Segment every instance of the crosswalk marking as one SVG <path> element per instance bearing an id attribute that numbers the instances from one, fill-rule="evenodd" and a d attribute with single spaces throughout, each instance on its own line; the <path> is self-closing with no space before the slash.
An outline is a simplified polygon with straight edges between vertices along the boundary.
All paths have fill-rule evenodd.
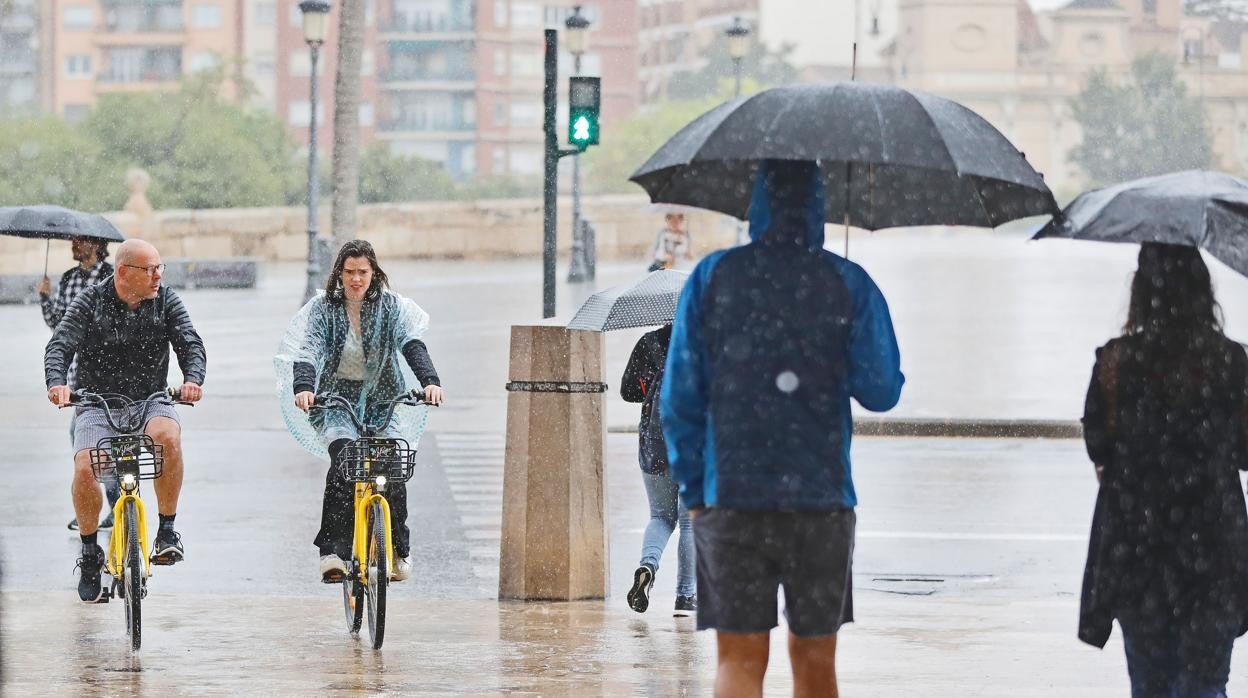
<path id="1" fill-rule="evenodd" d="M 467 550 L 474 575 L 481 581 L 483 588 L 492 588 L 497 582 L 502 520 L 503 476 L 505 452 L 505 440 L 496 434 L 461 432 L 439 433 L 434 434 L 443 469 L 468 546 Z"/>

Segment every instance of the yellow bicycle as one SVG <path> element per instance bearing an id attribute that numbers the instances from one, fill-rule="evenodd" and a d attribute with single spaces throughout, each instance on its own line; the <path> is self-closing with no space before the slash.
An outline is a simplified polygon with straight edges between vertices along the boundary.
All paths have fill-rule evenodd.
<path id="1" fill-rule="evenodd" d="M 163 447 L 142 431 L 152 404 L 192 404 L 177 400 L 178 390 L 155 393 L 142 401 L 135 401 L 123 395 L 90 393 L 84 390 L 75 391 L 68 406 L 101 410 L 111 428 L 121 434 L 101 439 L 89 452 L 91 468 L 97 480 L 102 482 L 114 476 L 120 480 L 121 494 L 113 509 L 115 524 L 109 542 L 105 565 L 113 581 L 103 598 L 117 597 L 124 600 L 127 632 L 134 652 L 141 647 L 141 602 L 147 593 L 146 580 L 151 576 L 148 531 L 145 508 L 139 493 L 139 481 L 160 478 L 164 460 Z"/>
<path id="2" fill-rule="evenodd" d="M 313 409 L 342 409 L 351 419 L 362 436 L 348 444 L 340 451 L 338 466 L 341 476 L 354 484 L 354 528 L 351 560 L 342 582 L 344 606 L 348 630 L 353 637 L 358 637 L 366 607 L 370 640 L 374 649 L 380 649 L 384 641 L 387 587 L 394 572 L 394 561 L 389 504 L 384 495 L 388 483 L 405 483 L 414 473 L 416 452 L 405 439 L 378 437 L 391 422 L 397 405 L 418 405 L 423 403 L 423 391 L 416 389 L 388 401 L 386 418 L 378 425 L 367 425 L 362 421 L 351 403 L 338 395 L 318 394 L 313 403 Z"/>

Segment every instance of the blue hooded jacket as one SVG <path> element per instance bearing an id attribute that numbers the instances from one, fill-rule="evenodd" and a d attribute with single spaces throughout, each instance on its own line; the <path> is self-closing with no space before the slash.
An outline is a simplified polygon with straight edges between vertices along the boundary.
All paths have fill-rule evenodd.
<path id="1" fill-rule="evenodd" d="M 823 249 L 825 210 L 822 180 L 814 163 L 766 161 L 759 168 L 750 205 L 750 244 L 713 253 L 697 265 L 681 294 L 659 402 L 671 473 L 688 508 L 716 506 L 754 511 L 795 510 L 826 511 L 855 507 L 857 501 L 850 468 L 851 396 L 870 411 L 887 411 L 897 403 L 904 380 L 887 302 L 868 274 L 856 264 Z"/>

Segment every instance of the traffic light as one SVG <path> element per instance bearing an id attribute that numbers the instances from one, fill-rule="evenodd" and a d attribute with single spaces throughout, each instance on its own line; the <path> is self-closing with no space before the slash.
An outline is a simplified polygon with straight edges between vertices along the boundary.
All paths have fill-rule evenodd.
<path id="1" fill-rule="evenodd" d="M 600 78 L 575 76 L 570 78 L 569 87 L 569 97 L 568 142 L 582 151 L 599 143 L 600 120 Z"/>

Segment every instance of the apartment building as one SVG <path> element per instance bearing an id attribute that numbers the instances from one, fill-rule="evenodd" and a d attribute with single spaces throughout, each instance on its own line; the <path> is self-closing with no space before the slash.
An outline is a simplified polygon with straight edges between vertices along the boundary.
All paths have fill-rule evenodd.
<path id="1" fill-rule="evenodd" d="M 8 0 L 0 3 L 0 116 L 27 113 L 38 110 L 38 88 L 39 64 L 37 57 L 40 39 L 38 32 L 38 7 L 35 0 Z"/>
<path id="2" fill-rule="evenodd" d="M 706 51 L 713 42 L 724 41 L 724 32 L 738 16 L 757 34 L 762 0 L 638 0 L 639 24 L 639 76 L 641 84 L 641 100 L 647 104 L 667 99 L 667 86 L 672 76 L 678 73 L 696 71 L 704 66 Z"/>

